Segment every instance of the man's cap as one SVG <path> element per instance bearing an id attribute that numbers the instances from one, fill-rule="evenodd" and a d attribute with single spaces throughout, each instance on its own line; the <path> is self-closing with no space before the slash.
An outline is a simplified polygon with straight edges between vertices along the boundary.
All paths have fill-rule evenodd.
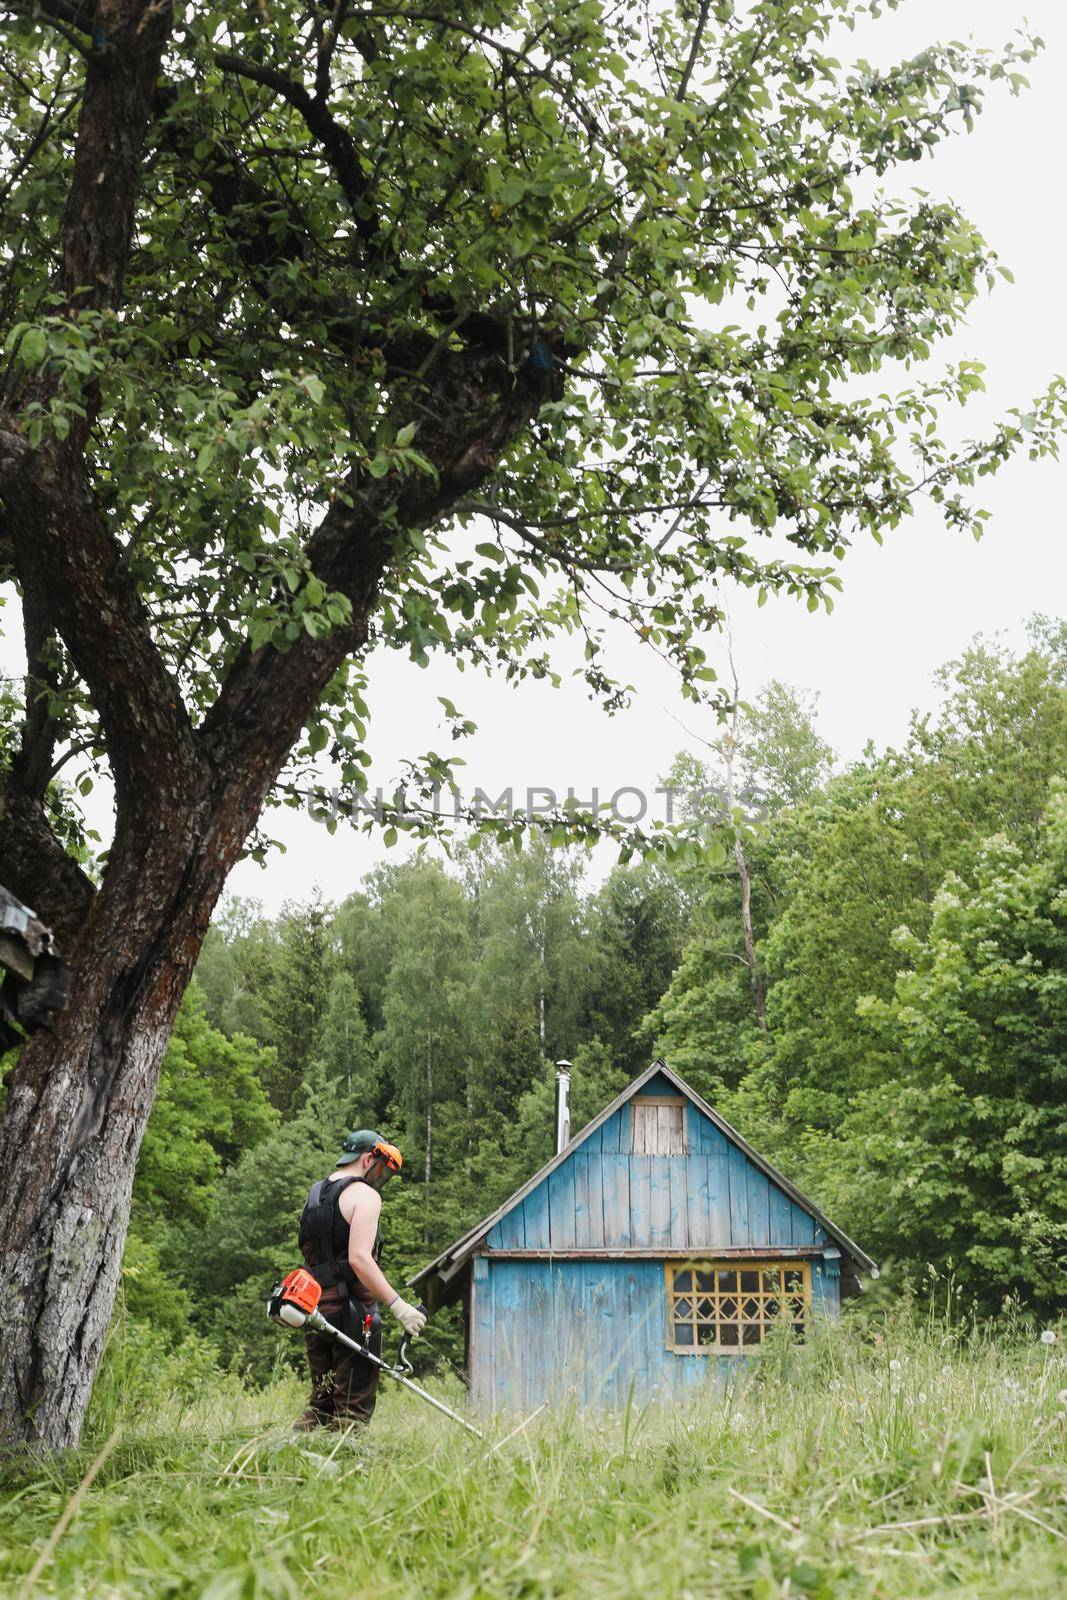
<path id="1" fill-rule="evenodd" d="M 335 1163 L 338 1167 L 349 1164 L 370 1151 L 380 1142 L 380 1136 L 375 1130 L 361 1129 L 349 1133 L 344 1139 L 342 1153 Z"/>
<path id="2" fill-rule="evenodd" d="M 339 1167 L 354 1162 L 366 1153 L 373 1153 L 383 1162 L 391 1173 L 400 1172 L 402 1165 L 402 1156 L 399 1149 L 386 1141 L 374 1130 L 363 1129 L 350 1132 L 344 1140 L 342 1153 L 335 1164 Z"/>

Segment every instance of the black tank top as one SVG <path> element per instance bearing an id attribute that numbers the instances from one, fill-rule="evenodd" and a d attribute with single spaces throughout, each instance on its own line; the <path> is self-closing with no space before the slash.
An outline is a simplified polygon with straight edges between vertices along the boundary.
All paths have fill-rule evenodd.
<path id="1" fill-rule="evenodd" d="M 353 1184 L 366 1182 L 365 1178 L 344 1176 L 339 1178 L 328 1178 L 313 1187 L 312 1196 L 318 1188 L 318 1207 L 330 1214 L 330 1229 L 328 1237 L 316 1239 L 302 1238 L 299 1244 L 307 1267 L 333 1265 L 350 1290 L 366 1299 L 374 1299 L 348 1263 L 349 1225 L 340 1209 L 340 1198 L 343 1192 Z M 376 1263 L 380 1261 L 383 1243 L 381 1230 L 379 1225 L 372 1248 L 372 1257 Z"/>

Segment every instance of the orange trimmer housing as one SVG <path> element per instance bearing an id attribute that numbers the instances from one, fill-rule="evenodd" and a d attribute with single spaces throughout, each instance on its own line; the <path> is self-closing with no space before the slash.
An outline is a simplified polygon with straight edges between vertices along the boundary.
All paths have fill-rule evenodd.
<path id="1" fill-rule="evenodd" d="M 290 1302 L 304 1312 L 309 1314 L 317 1310 L 322 1291 L 320 1284 L 310 1272 L 303 1268 L 296 1268 L 283 1279 L 280 1288 L 280 1298 Z"/>

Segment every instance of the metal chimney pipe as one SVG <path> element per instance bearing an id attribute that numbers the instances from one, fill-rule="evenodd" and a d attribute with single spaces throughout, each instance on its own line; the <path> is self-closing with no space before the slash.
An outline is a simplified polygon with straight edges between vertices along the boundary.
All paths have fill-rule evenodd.
<path id="1" fill-rule="evenodd" d="M 560 1153 L 570 1141 L 570 1118 L 569 1103 L 571 1064 L 568 1060 L 561 1060 L 556 1063 L 556 1084 L 557 1088 L 556 1103 L 557 1110 L 556 1123 L 556 1154 Z"/>

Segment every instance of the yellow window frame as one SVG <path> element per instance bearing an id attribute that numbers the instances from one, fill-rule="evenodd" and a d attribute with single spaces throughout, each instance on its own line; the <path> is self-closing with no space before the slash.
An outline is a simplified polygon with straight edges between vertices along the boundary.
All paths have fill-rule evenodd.
<path id="1" fill-rule="evenodd" d="M 667 1303 L 667 1348 L 676 1354 L 702 1356 L 739 1356 L 759 1350 L 770 1327 L 780 1318 L 784 1306 L 794 1327 L 803 1332 L 810 1324 L 812 1307 L 811 1266 L 806 1258 L 768 1258 L 754 1255 L 750 1258 L 680 1260 L 665 1262 L 665 1283 Z M 757 1276 L 757 1286 L 743 1289 L 741 1274 Z"/>

